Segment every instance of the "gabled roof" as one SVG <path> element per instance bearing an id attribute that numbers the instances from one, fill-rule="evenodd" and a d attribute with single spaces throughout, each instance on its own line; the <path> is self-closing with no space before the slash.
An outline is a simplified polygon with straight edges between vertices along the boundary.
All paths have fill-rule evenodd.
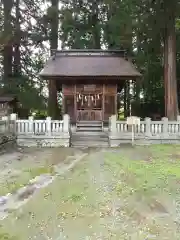
<path id="1" fill-rule="evenodd" d="M 129 61 L 125 59 L 124 52 L 116 50 L 110 51 L 112 50 L 105 50 L 107 51 L 101 50 L 64 50 L 60 51 L 55 51 L 54 54 L 46 63 L 43 70 L 40 72 L 40 76 L 45 79 L 51 77 L 77 77 L 104 76 L 108 77 L 112 76 L 123 77 L 131 78 L 140 77 L 141 75 L 136 69 L 134 65 Z"/>

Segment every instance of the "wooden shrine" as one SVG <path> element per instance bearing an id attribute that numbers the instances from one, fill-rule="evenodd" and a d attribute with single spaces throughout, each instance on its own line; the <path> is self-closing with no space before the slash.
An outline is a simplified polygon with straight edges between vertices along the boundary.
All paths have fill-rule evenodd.
<path id="1" fill-rule="evenodd" d="M 14 95 L 10 95 L 0 94 L 0 119 L 4 116 L 8 116 L 12 113 L 16 113 L 17 111 L 18 102 L 16 97 Z"/>
<path id="2" fill-rule="evenodd" d="M 40 74 L 41 78 L 49 80 L 49 97 L 54 104 L 57 104 L 57 93 L 58 91 L 62 93 L 62 114 L 69 114 L 72 122 L 83 121 L 100 121 L 107 122 L 110 116 L 117 113 L 117 93 L 122 91 L 126 80 L 134 80 L 141 76 L 141 75 L 135 68 L 131 62 L 127 60 L 124 51 L 112 50 L 63 50 L 59 51 L 55 51 L 49 60 L 48 60 Z"/>

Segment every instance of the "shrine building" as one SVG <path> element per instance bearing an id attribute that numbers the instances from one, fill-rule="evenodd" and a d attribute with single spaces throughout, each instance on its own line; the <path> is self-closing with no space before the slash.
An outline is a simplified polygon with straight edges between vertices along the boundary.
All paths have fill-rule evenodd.
<path id="1" fill-rule="evenodd" d="M 54 104 L 57 105 L 57 93 L 62 92 L 62 114 L 69 114 L 71 122 L 74 123 L 81 121 L 96 121 L 107 122 L 111 115 L 117 114 L 117 94 L 121 92 L 127 80 L 137 80 L 141 75 L 136 69 L 135 67 L 127 58 L 124 51 L 114 50 L 81 50 L 63 50 L 55 51 L 45 65 L 43 70 L 41 71 L 40 75 L 42 79 L 49 80 L 49 97 Z"/>

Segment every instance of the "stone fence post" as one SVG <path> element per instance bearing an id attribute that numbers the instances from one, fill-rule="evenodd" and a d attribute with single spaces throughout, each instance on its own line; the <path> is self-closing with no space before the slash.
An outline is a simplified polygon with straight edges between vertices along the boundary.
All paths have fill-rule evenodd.
<path id="1" fill-rule="evenodd" d="M 10 116 L 11 126 L 11 131 L 15 136 L 16 132 L 16 126 L 17 114 L 16 113 L 12 113 Z"/>
<path id="2" fill-rule="evenodd" d="M 116 115 L 112 115 L 109 119 L 110 120 L 109 123 L 110 124 L 109 129 L 111 133 L 116 133 L 117 131 L 116 123 L 117 119 L 116 121 Z"/>
<path id="3" fill-rule="evenodd" d="M 180 128 L 180 116 L 178 115 L 177 117 L 177 121 Z M 180 134 L 179 132 L 178 134 Z"/>
<path id="4" fill-rule="evenodd" d="M 3 122 L 1 128 L 1 133 L 4 133 L 2 134 L 6 133 L 5 134 L 8 133 L 8 116 L 3 116 L 2 119 Z"/>
<path id="5" fill-rule="evenodd" d="M 47 117 L 46 120 L 46 127 L 47 135 L 49 135 L 50 137 L 51 133 L 51 117 Z"/>
<path id="6" fill-rule="evenodd" d="M 28 121 L 29 119 L 29 133 L 33 135 L 34 133 L 34 117 L 33 116 L 29 116 Z"/>
<path id="7" fill-rule="evenodd" d="M 151 137 L 151 118 L 147 117 L 145 119 L 145 136 L 147 137 Z"/>
<path id="8" fill-rule="evenodd" d="M 66 115 L 63 115 L 63 132 L 68 133 L 69 133 L 69 132 L 70 128 L 69 130 L 70 126 L 70 118 L 68 114 L 64 114 Z"/>
<path id="9" fill-rule="evenodd" d="M 17 114 L 16 113 L 12 113 L 10 116 L 10 120 L 12 121 L 16 121 L 17 119 Z"/>
<path id="10" fill-rule="evenodd" d="M 164 137 L 168 135 L 168 118 L 167 117 L 163 117 L 162 120 L 163 124 L 162 129 L 162 133 Z"/>

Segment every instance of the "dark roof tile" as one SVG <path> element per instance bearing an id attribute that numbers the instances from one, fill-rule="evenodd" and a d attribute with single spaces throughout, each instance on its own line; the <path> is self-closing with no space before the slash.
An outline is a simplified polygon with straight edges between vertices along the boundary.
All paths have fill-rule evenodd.
<path id="1" fill-rule="evenodd" d="M 59 76 L 63 77 L 92 76 L 104 76 L 109 77 L 107 76 L 129 77 L 140 77 L 141 75 L 136 69 L 134 65 L 129 61 L 128 61 L 122 56 L 122 52 L 116 51 L 109 51 L 87 50 L 83 51 L 75 50 L 70 50 L 66 51 L 59 51 L 55 53 L 55 55 L 50 58 L 45 65 L 43 70 L 40 72 L 40 76 L 44 78 Z"/>

